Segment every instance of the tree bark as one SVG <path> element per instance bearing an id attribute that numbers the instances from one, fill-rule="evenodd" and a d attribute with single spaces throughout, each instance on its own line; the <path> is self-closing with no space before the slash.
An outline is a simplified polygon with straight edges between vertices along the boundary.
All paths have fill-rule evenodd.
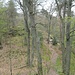
<path id="1" fill-rule="evenodd" d="M 38 75 L 43 75 L 42 66 L 42 60 L 40 50 L 40 39 L 41 38 L 37 37 L 37 52 L 38 64 Z"/>
<path id="2" fill-rule="evenodd" d="M 31 56 L 31 67 L 33 62 L 34 57 L 34 53 L 36 49 L 36 29 L 35 20 L 35 16 L 34 3 L 33 4 L 34 1 L 33 0 L 29 0 L 28 2 L 27 0 L 27 5 L 29 13 L 30 20 L 31 28 L 32 40 L 32 49 L 31 53 L 32 51 Z"/>
<path id="3" fill-rule="evenodd" d="M 66 63 L 65 65 L 66 61 L 66 58 L 65 60 L 66 56 L 65 51 L 66 51 L 65 46 L 65 41 L 64 43 L 65 39 L 65 19 L 66 9 L 66 0 L 64 0 L 63 4 L 64 2 L 63 6 L 64 4 L 63 15 L 63 19 L 64 21 L 62 21 L 62 43 L 61 41 L 62 46 L 61 44 L 62 50 L 62 65 L 63 73 L 65 73 L 65 69 Z"/>
<path id="4" fill-rule="evenodd" d="M 49 21 L 48 26 L 48 45 L 50 41 L 50 28 L 51 20 L 51 16 L 49 14 L 48 23 Z"/>
<path id="5" fill-rule="evenodd" d="M 35 24 L 34 15 L 31 14 L 30 16 L 31 22 L 31 28 L 32 40 L 32 48 L 31 61 L 31 65 L 32 65 L 34 57 L 34 53 L 36 49 L 36 29 Z"/>
<path id="6" fill-rule="evenodd" d="M 70 75 L 70 62 L 71 56 L 71 52 L 70 39 L 70 30 L 71 20 L 70 22 L 71 16 L 71 10 L 72 0 L 69 0 L 68 3 L 68 11 L 67 16 L 68 14 L 68 21 L 67 19 L 68 23 L 67 21 L 66 32 L 66 68 L 65 75 Z"/>
<path id="7" fill-rule="evenodd" d="M 24 16 L 25 26 L 26 29 L 25 29 L 27 33 L 27 66 L 30 66 L 30 30 L 28 24 L 28 13 L 26 4 L 25 0 L 23 0 L 23 12 Z"/>
<path id="8" fill-rule="evenodd" d="M 64 43 L 65 39 L 65 20 L 66 8 L 66 0 L 64 0 L 63 5 L 63 9 L 64 7 L 63 12 L 63 18 L 61 15 L 61 8 L 60 8 L 57 0 L 55 0 L 57 5 L 58 10 L 60 19 L 61 20 L 60 31 L 60 41 L 62 53 L 62 65 L 63 73 L 65 73 L 65 67 L 66 63 L 65 65 L 66 60 L 65 57 L 66 59 L 65 48 L 65 41 Z"/>

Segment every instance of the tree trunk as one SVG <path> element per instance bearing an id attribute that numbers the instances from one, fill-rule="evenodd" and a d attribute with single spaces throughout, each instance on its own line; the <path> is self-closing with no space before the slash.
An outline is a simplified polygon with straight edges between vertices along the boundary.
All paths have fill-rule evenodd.
<path id="1" fill-rule="evenodd" d="M 43 75 L 42 66 L 42 60 L 40 50 L 40 39 L 41 38 L 37 37 L 37 52 L 38 64 L 38 75 Z"/>
<path id="2" fill-rule="evenodd" d="M 66 60 L 65 57 L 66 59 L 65 48 L 65 41 L 64 43 L 65 39 L 65 19 L 66 7 L 66 0 L 64 0 L 63 4 L 64 2 L 63 6 L 64 4 L 63 8 L 64 6 L 63 13 L 63 18 L 61 15 L 61 9 L 59 5 L 57 0 L 55 0 L 56 2 L 59 13 L 60 20 L 61 20 L 60 33 L 60 41 L 62 53 L 62 65 L 63 73 L 65 73 L 65 67 L 66 63 L 65 65 Z"/>
<path id="3" fill-rule="evenodd" d="M 23 0 L 23 7 L 24 5 L 23 12 L 24 16 L 25 26 L 26 29 L 25 29 L 27 33 L 27 66 L 30 66 L 30 30 L 28 26 L 28 13 L 26 4 L 25 0 Z"/>
<path id="4" fill-rule="evenodd" d="M 65 69 L 66 65 L 65 62 L 66 64 L 66 57 L 65 50 L 66 52 L 65 45 L 65 20 L 66 8 L 66 0 L 64 0 L 63 4 L 64 3 L 63 15 L 62 26 L 62 43 L 61 41 L 62 46 L 61 44 L 62 50 L 62 65 L 63 73 L 65 73 Z"/>
<path id="5" fill-rule="evenodd" d="M 65 61 L 66 63 L 65 54 L 65 41 L 64 43 L 65 39 L 65 23 L 63 21 L 61 29 L 61 44 L 62 56 L 62 64 L 63 74 L 65 71 Z"/>
<path id="6" fill-rule="evenodd" d="M 51 16 L 49 16 L 48 23 L 49 21 L 48 26 L 48 45 L 50 41 L 50 28 L 51 20 Z"/>
<path id="7" fill-rule="evenodd" d="M 12 75 L 12 65 L 11 56 L 9 57 L 10 61 L 10 75 Z"/>
<path id="8" fill-rule="evenodd" d="M 33 0 L 29 0 L 27 4 L 28 9 L 29 13 L 30 20 L 31 28 L 32 40 L 32 49 L 31 53 L 32 51 L 31 56 L 31 67 L 33 62 L 34 57 L 34 53 L 36 49 L 36 32 L 35 19 L 35 11 L 34 7 L 35 9 L 34 5 L 33 1 L 34 2 Z"/>
<path id="9" fill-rule="evenodd" d="M 10 65 L 9 63 L 10 69 L 10 75 L 13 75 L 12 70 L 12 58 L 11 49 L 12 51 L 11 43 L 12 39 L 11 41 L 11 37 L 9 37 L 10 41 L 9 39 L 10 42 L 9 47 L 9 61 Z"/>
<path id="10" fill-rule="evenodd" d="M 65 75 L 70 75 L 70 62 L 71 56 L 71 52 L 70 39 L 70 30 L 71 20 L 70 22 L 71 16 L 71 10 L 72 0 L 69 0 L 68 3 L 68 11 L 67 16 L 68 14 L 68 21 L 67 19 L 68 23 L 67 21 L 66 32 L 66 68 Z"/>
<path id="11" fill-rule="evenodd" d="M 0 49 L 4 48 L 2 47 L 1 36 L 0 37 Z"/>
<path id="12" fill-rule="evenodd" d="M 69 75 L 70 71 L 70 62 L 71 56 L 71 52 L 70 39 L 70 22 L 67 23 L 66 32 L 67 32 L 66 37 L 66 63 L 65 74 L 68 75 Z"/>
<path id="13" fill-rule="evenodd" d="M 34 57 L 34 53 L 36 49 L 36 29 L 35 25 L 34 16 L 32 14 L 31 17 L 30 16 L 32 23 L 31 28 L 32 40 L 32 48 L 31 61 L 31 65 L 32 65 Z"/>
<path id="14" fill-rule="evenodd" d="M 27 54 L 27 65 L 30 66 L 30 32 L 28 32 L 27 38 L 28 36 L 27 41 L 27 51 L 28 49 Z"/>

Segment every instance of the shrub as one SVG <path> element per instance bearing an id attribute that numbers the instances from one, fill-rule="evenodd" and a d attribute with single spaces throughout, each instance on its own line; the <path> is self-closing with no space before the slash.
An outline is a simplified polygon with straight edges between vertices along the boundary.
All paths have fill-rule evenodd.
<path id="1" fill-rule="evenodd" d="M 52 45 L 56 45 L 57 43 L 57 41 L 55 37 L 53 37 Z"/>

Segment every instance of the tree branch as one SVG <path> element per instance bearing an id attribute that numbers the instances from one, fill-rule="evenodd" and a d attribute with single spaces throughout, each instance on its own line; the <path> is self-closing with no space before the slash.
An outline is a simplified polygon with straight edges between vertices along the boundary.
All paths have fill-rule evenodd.
<path id="1" fill-rule="evenodd" d="M 58 1 L 56 0 L 54 1 L 56 2 L 59 13 L 59 16 L 62 22 L 61 10 L 59 7 Z"/>

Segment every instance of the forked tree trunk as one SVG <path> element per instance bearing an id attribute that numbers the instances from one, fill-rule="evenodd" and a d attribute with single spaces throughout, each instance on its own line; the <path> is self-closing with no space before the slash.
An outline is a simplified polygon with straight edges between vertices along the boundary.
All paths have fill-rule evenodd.
<path id="1" fill-rule="evenodd" d="M 60 33 L 60 41 L 62 53 L 62 69 L 64 74 L 65 72 L 65 66 L 66 68 L 65 64 L 66 66 L 65 62 L 66 64 L 66 60 L 65 47 L 65 19 L 66 7 L 66 0 L 64 0 L 63 5 L 64 5 L 63 8 L 64 6 L 63 13 L 63 18 L 61 15 L 61 9 L 59 5 L 57 0 L 55 0 L 57 5 L 58 10 L 60 19 L 61 20 Z"/>
<path id="2" fill-rule="evenodd" d="M 31 28 L 32 41 L 32 49 L 31 53 L 32 51 L 31 56 L 31 67 L 33 62 L 34 57 L 34 53 L 36 49 L 36 31 L 35 20 L 35 16 L 34 3 L 33 2 L 35 1 L 31 0 L 28 0 L 30 1 L 26 1 L 28 2 L 27 5 L 29 13 L 30 20 Z"/>
<path id="3" fill-rule="evenodd" d="M 30 66 L 30 30 L 28 24 L 28 13 L 26 4 L 25 0 L 23 0 L 23 12 L 24 16 L 25 26 L 26 29 L 25 29 L 27 33 L 27 66 Z"/>
<path id="4" fill-rule="evenodd" d="M 9 57 L 10 63 L 10 75 L 14 75 L 12 73 L 12 62 L 11 57 Z"/>

